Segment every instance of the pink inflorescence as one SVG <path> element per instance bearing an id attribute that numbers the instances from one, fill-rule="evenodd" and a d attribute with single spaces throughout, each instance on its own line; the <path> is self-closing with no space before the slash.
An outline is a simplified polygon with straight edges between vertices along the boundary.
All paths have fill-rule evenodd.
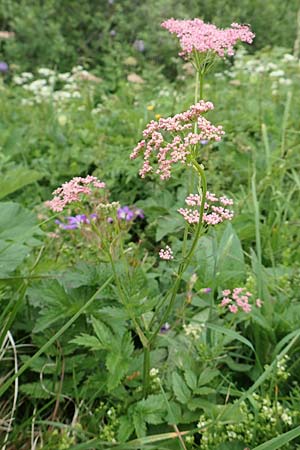
<path id="1" fill-rule="evenodd" d="M 234 214 L 232 210 L 226 208 L 224 206 L 233 205 L 233 200 L 228 198 L 224 196 L 218 197 L 214 194 L 207 191 L 206 194 L 206 201 L 204 207 L 203 222 L 211 225 L 215 225 L 224 221 L 225 220 L 232 220 Z M 190 208 L 181 208 L 177 210 L 184 218 L 189 224 L 195 224 L 199 222 L 200 213 L 199 211 L 199 207 L 201 204 L 201 196 L 198 194 L 190 194 L 185 201 Z M 198 207 L 197 209 L 194 207 Z"/>
<path id="2" fill-rule="evenodd" d="M 63 210 L 65 206 L 73 202 L 76 202 L 80 200 L 82 194 L 90 195 L 92 191 L 92 187 L 101 189 L 105 187 L 105 183 L 100 181 L 94 176 L 89 175 L 84 178 L 80 177 L 76 177 L 69 181 L 65 183 L 60 187 L 53 192 L 54 196 L 52 200 L 45 202 L 45 205 L 50 209 L 55 212 L 59 212 Z"/>
<path id="3" fill-rule="evenodd" d="M 179 162 L 185 164 L 189 155 L 192 147 L 204 140 L 208 141 L 212 140 L 216 141 L 220 141 L 224 132 L 221 126 L 216 127 L 201 115 L 214 108 L 213 103 L 202 100 L 196 104 L 191 106 L 187 111 L 168 118 L 161 118 L 157 121 L 152 120 L 146 127 L 143 133 L 144 139 L 135 147 L 130 156 L 131 159 L 136 159 L 142 151 L 144 158 L 144 163 L 139 173 L 143 179 L 147 173 L 154 171 L 152 160 L 157 159 L 158 167 L 154 172 L 163 180 L 170 178 L 172 165 Z M 196 122 L 198 129 L 196 133 L 192 131 Z"/>
<path id="4" fill-rule="evenodd" d="M 186 20 L 177 20 L 172 18 L 160 24 L 171 33 L 176 34 L 180 41 L 181 49 L 180 56 L 188 57 L 193 51 L 204 53 L 211 51 L 223 58 L 226 54 L 230 56 L 234 55 L 234 45 L 239 41 L 245 42 L 251 44 L 255 36 L 248 25 L 240 25 L 236 23 L 232 23 L 230 28 L 220 29 L 213 24 L 205 23 L 200 19 Z"/>
<path id="5" fill-rule="evenodd" d="M 161 259 L 166 260 L 172 260 L 173 258 L 173 254 L 172 249 L 168 246 L 166 246 L 165 249 L 161 249 L 159 252 L 159 255 Z"/>
<path id="6" fill-rule="evenodd" d="M 246 313 L 250 313 L 253 305 L 248 302 L 253 295 L 244 288 L 239 287 L 232 290 L 234 291 L 228 290 L 230 289 L 223 290 L 222 295 L 222 300 L 220 304 L 221 307 L 226 307 L 231 313 L 236 314 L 240 310 Z M 256 299 L 255 303 L 256 307 L 261 308 L 263 303 L 260 299 Z"/>

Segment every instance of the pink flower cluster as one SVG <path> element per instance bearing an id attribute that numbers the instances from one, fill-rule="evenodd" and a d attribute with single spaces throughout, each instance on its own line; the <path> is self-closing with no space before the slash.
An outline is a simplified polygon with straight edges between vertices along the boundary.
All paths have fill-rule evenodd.
<path id="1" fill-rule="evenodd" d="M 166 246 L 165 249 L 161 249 L 159 253 L 160 258 L 164 260 L 172 260 L 173 258 L 173 254 L 172 249 L 168 246 Z"/>
<path id="2" fill-rule="evenodd" d="M 225 196 L 218 197 L 214 194 L 207 191 L 206 196 L 206 201 L 204 205 L 205 211 L 203 215 L 203 222 L 211 225 L 215 225 L 224 221 L 225 220 L 232 220 L 234 215 L 233 211 L 226 208 L 223 206 L 233 205 L 233 200 L 228 198 Z M 200 213 L 199 208 L 195 209 L 192 207 L 199 207 L 201 204 L 201 196 L 198 194 L 190 194 L 185 200 L 186 204 L 193 208 L 181 208 L 177 210 L 184 218 L 189 224 L 194 224 L 199 222 Z"/>
<path id="3" fill-rule="evenodd" d="M 226 54 L 230 56 L 234 54 L 234 45 L 239 41 L 245 42 L 251 44 L 255 36 L 254 34 L 247 25 L 240 25 L 236 23 L 232 23 L 230 28 L 220 29 L 213 24 L 205 23 L 200 19 L 186 20 L 176 20 L 172 18 L 160 24 L 171 33 L 176 34 L 179 39 L 182 50 L 179 56 L 189 56 L 194 50 L 203 53 L 211 51 L 223 58 Z"/>
<path id="4" fill-rule="evenodd" d="M 216 127 L 201 115 L 214 108 L 213 103 L 202 100 L 196 104 L 191 106 L 187 111 L 168 118 L 161 118 L 157 121 L 152 120 L 146 127 L 143 133 L 144 139 L 135 147 L 130 156 L 131 159 L 136 159 L 142 151 L 145 159 L 139 174 L 143 178 L 150 172 L 155 171 L 151 161 L 157 157 L 158 167 L 155 172 L 163 180 L 170 178 L 172 165 L 179 162 L 185 164 L 191 151 L 191 146 L 195 146 L 203 141 L 207 141 L 211 140 L 220 141 L 221 137 L 224 133 L 221 126 Z M 198 129 L 197 133 L 192 131 L 195 123 L 197 123 Z"/>
<path id="5" fill-rule="evenodd" d="M 50 209 L 55 212 L 59 212 L 63 210 L 65 206 L 73 202 L 76 202 L 80 200 L 82 194 L 89 195 L 92 191 L 92 187 L 101 189 L 105 187 L 105 183 L 100 181 L 94 176 L 89 175 L 84 178 L 80 177 L 76 177 L 69 181 L 65 183 L 60 187 L 53 192 L 54 196 L 52 200 L 45 202 L 45 205 Z"/>
<path id="6" fill-rule="evenodd" d="M 231 313 L 236 314 L 240 310 L 246 313 L 250 313 L 252 309 L 252 305 L 249 302 L 250 297 L 252 297 L 251 293 L 246 291 L 246 289 L 238 287 L 233 289 L 233 291 L 227 289 L 222 292 L 223 297 L 221 303 L 221 307 L 227 307 Z M 256 299 L 255 304 L 258 308 L 262 308 L 262 302 L 260 299 Z"/>

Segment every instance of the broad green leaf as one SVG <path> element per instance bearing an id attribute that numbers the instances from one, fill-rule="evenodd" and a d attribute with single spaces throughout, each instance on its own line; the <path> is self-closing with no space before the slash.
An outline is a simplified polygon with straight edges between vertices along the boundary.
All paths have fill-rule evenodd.
<path id="1" fill-rule="evenodd" d="M 202 386 L 211 382 L 214 378 L 220 374 L 220 372 L 219 371 L 214 369 L 213 369 L 208 368 L 204 369 L 199 377 L 198 384 L 200 386 Z"/>
<path id="2" fill-rule="evenodd" d="M 197 379 L 196 375 L 193 371 L 188 369 L 184 373 L 184 377 L 187 384 L 189 388 L 193 391 L 197 388 Z"/>
<path id="3" fill-rule="evenodd" d="M 0 202 L 0 239 L 12 241 L 16 243 L 25 243 L 36 234 L 42 234 L 38 227 L 36 217 L 32 212 L 24 208 L 20 205 L 16 203 L 10 202 Z"/>
<path id="4" fill-rule="evenodd" d="M 158 394 L 154 395 L 150 395 L 145 399 L 138 402 L 135 407 L 135 411 L 142 411 L 144 415 L 146 421 L 153 424 L 158 423 L 161 419 L 162 414 L 166 411 L 165 401 L 162 394 Z"/>
<path id="5" fill-rule="evenodd" d="M 140 411 L 138 411 L 133 414 L 133 421 L 136 433 L 139 438 L 144 437 L 146 434 L 146 423 L 142 414 Z"/>
<path id="6" fill-rule="evenodd" d="M 174 372 L 172 375 L 172 385 L 175 396 L 180 403 L 187 404 L 189 401 L 191 397 L 191 392 L 189 388 L 187 386 L 183 379 L 178 373 Z"/>
<path id="7" fill-rule="evenodd" d="M 9 242 L 9 241 L 0 240 L 0 277 L 5 277 L 12 273 L 20 265 L 29 253 L 30 249 L 26 246 L 22 244 Z"/>
<path id="8" fill-rule="evenodd" d="M 126 442 L 134 430 L 134 425 L 132 419 L 127 416 L 123 416 L 119 418 L 118 440 L 118 441 L 122 442 Z"/>
<path id="9" fill-rule="evenodd" d="M 0 183 L 0 199 L 1 199 L 10 194 L 40 179 L 43 175 L 39 172 L 29 169 L 25 167 L 20 166 L 10 170 L 6 174 L 1 174 Z"/>
<path id="10" fill-rule="evenodd" d="M 161 240 L 166 236 L 168 236 L 175 233 L 180 230 L 184 227 L 184 223 L 182 219 L 173 215 L 171 216 L 165 216 L 158 219 L 158 224 L 156 234 L 156 240 L 157 242 Z"/>
<path id="11" fill-rule="evenodd" d="M 243 278 L 245 274 L 245 266 L 243 252 L 241 244 L 239 239 L 231 223 L 228 223 L 222 236 L 220 242 L 218 246 L 217 263 L 217 268 L 218 276 L 220 283 L 225 285 L 229 280 L 239 280 Z"/>

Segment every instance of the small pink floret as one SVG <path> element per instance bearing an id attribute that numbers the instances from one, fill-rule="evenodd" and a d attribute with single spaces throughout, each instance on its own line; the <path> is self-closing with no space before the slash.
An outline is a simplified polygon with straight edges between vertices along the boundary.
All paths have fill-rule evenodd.
<path id="1" fill-rule="evenodd" d="M 256 306 L 259 308 L 261 308 L 263 303 L 261 299 L 257 298 L 259 299 L 256 299 Z"/>
<path id="2" fill-rule="evenodd" d="M 168 246 L 166 246 L 165 249 L 161 249 L 159 252 L 159 255 L 161 259 L 166 260 L 172 260 L 173 258 L 173 254 L 172 249 Z"/>
<path id="3" fill-rule="evenodd" d="M 231 313 L 236 314 L 238 312 L 238 308 L 237 306 L 233 304 L 234 305 L 229 305 L 228 308 Z"/>

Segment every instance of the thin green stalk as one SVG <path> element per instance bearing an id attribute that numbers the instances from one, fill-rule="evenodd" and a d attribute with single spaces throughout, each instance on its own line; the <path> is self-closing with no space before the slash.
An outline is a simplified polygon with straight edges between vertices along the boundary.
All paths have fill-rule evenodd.
<path id="1" fill-rule="evenodd" d="M 198 103 L 203 97 L 203 80 L 204 76 L 200 71 L 196 69 L 195 89 L 194 98 L 194 104 Z M 187 222 L 185 225 L 183 240 L 182 253 L 183 257 L 185 257 L 187 248 L 188 232 L 189 226 Z M 193 191 L 194 187 L 194 172 L 191 168 L 191 172 L 189 180 L 189 185 L 188 189 L 190 194 Z M 198 127 L 197 120 L 194 125 L 194 133 L 197 133 Z"/>
<path id="2" fill-rule="evenodd" d="M 17 377 L 19 377 L 36 361 L 38 357 L 46 351 L 65 331 L 71 327 L 71 326 L 79 317 L 94 301 L 97 297 L 101 291 L 105 289 L 113 279 L 113 276 L 110 276 L 106 281 L 90 298 L 58 331 L 30 358 L 23 365 L 19 370 L 19 371 L 9 378 L 0 388 L 0 396 L 4 394 L 9 387 L 10 387 Z"/>
<path id="3" fill-rule="evenodd" d="M 149 389 L 150 381 L 150 348 L 149 346 L 145 346 L 144 348 L 144 352 L 143 371 L 143 397 L 145 398 L 147 395 Z"/>
<path id="4" fill-rule="evenodd" d="M 288 122 L 292 97 L 292 93 L 290 90 L 287 95 L 287 97 L 284 111 L 282 123 L 281 140 L 281 157 L 284 158 L 286 154 L 286 150 L 285 146 L 286 140 L 286 133 Z"/>
<path id="5" fill-rule="evenodd" d="M 203 168 L 195 161 L 193 161 L 193 166 L 198 173 L 201 180 L 202 190 L 202 196 L 200 208 L 199 213 L 199 221 L 197 225 L 192 245 L 184 261 L 180 264 L 177 275 L 177 279 L 174 285 L 171 296 L 168 306 L 159 323 L 156 329 L 152 335 L 149 339 L 149 344 L 151 344 L 156 337 L 160 330 L 162 325 L 166 320 L 170 313 L 173 307 L 183 274 L 189 265 L 192 257 L 196 248 L 199 239 L 203 224 L 202 224 L 207 186 L 206 177 Z"/>

